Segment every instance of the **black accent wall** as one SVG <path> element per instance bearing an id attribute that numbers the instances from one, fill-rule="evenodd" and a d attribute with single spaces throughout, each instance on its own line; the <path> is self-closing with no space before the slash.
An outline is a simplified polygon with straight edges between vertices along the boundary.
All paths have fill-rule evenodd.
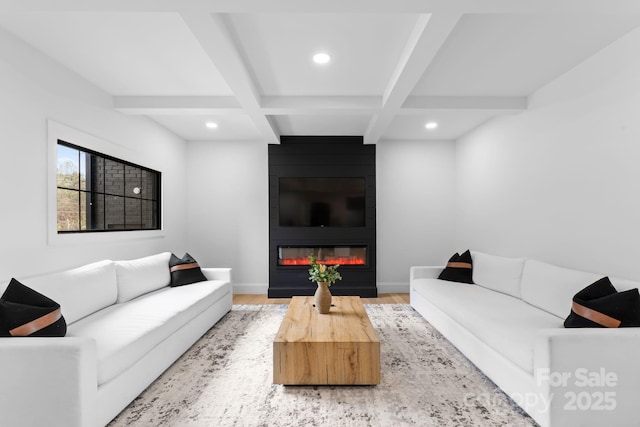
<path id="1" fill-rule="evenodd" d="M 268 294 L 269 298 L 288 297 L 299 295 L 313 295 L 317 285 L 308 280 L 308 266 L 278 266 L 277 251 L 279 246 L 338 246 L 351 245 L 367 247 L 367 264 L 363 266 L 340 266 L 339 270 L 343 278 L 330 288 L 333 295 L 355 295 L 363 297 L 377 297 L 376 276 L 376 195 L 375 172 L 375 145 L 363 145 L 363 137 L 343 136 L 281 136 L 281 144 L 268 146 L 269 170 L 269 285 Z M 279 219 L 279 177 L 365 177 L 365 227 L 281 227 Z"/>

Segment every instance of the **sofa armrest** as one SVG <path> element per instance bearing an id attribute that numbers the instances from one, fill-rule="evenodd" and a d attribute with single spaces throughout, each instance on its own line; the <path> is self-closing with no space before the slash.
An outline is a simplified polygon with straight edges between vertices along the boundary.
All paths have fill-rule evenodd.
<path id="1" fill-rule="evenodd" d="M 37 338 L 0 338 L 0 363 L 3 373 L 0 385 L 0 412 L 3 426 L 61 426 L 72 427 L 95 426 L 97 387 L 97 354 L 95 340 L 75 337 L 53 338 Z"/>
<path id="2" fill-rule="evenodd" d="M 539 387 L 552 397 L 549 416 L 553 426 L 572 425 L 594 426 L 611 425 L 611 420 L 615 418 L 617 425 L 630 425 L 637 424 L 637 404 L 640 400 L 640 373 L 634 356 L 640 347 L 640 328 L 601 329 L 597 328 L 542 329 L 537 337 L 534 353 L 534 379 Z"/>
<path id="3" fill-rule="evenodd" d="M 232 268 L 201 268 L 201 270 L 205 276 L 209 280 L 222 280 L 231 283 L 231 274 Z"/>
<path id="4" fill-rule="evenodd" d="M 443 266 L 411 266 L 410 269 L 410 282 L 416 279 L 427 278 L 438 278 L 438 277 L 444 268 Z"/>

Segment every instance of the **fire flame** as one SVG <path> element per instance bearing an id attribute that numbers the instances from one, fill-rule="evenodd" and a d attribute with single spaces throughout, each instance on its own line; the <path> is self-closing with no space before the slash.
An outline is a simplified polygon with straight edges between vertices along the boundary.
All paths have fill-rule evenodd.
<path id="1" fill-rule="evenodd" d="M 355 256 L 349 257 L 326 257 L 321 260 L 317 260 L 317 264 L 336 265 L 336 264 L 343 265 L 366 265 L 366 262 L 364 258 Z M 284 258 L 279 260 L 279 265 L 291 266 L 302 265 L 310 265 L 309 259 L 305 257 L 291 257 L 289 258 Z"/>

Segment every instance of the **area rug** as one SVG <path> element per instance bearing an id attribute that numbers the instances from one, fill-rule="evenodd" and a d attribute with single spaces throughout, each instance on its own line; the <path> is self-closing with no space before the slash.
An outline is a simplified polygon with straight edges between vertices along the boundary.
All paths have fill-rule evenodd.
<path id="1" fill-rule="evenodd" d="M 386 427 L 409 426 L 536 426 L 533 421 L 416 312 L 408 305 L 371 305 L 365 307 L 381 341 L 381 383 L 376 386 L 285 386 L 272 384 L 272 343 L 286 310 L 287 305 L 234 305 L 231 311 L 118 416 L 109 426 L 213 426 L 217 427 L 310 426 L 375 426 Z"/>

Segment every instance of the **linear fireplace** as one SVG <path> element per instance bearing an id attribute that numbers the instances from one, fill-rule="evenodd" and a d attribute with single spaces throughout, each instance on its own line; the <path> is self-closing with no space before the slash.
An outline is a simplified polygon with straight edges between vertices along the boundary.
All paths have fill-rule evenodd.
<path id="1" fill-rule="evenodd" d="M 270 225 L 269 270 L 269 297 L 290 297 L 296 295 L 313 295 L 317 286 L 308 280 L 308 254 L 314 254 L 320 262 L 327 264 L 340 264 L 340 272 L 343 279 L 330 289 L 333 295 L 357 295 L 363 297 L 377 297 L 376 279 L 375 146 L 362 144 L 362 137 L 292 137 L 282 136 L 280 145 L 269 145 L 269 221 Z"/>
<path id="2" fill-rule="evenodd" d="M 352 266 L 367 266 L 367 246 L 322 246 L 318 247 L 298 246 L 278 246 L 278 266 L 308 266 L 310 263 L 308 256 L 312 254 L 317 258 L 317 262 L 321 264 L 331 265 Z"/>

